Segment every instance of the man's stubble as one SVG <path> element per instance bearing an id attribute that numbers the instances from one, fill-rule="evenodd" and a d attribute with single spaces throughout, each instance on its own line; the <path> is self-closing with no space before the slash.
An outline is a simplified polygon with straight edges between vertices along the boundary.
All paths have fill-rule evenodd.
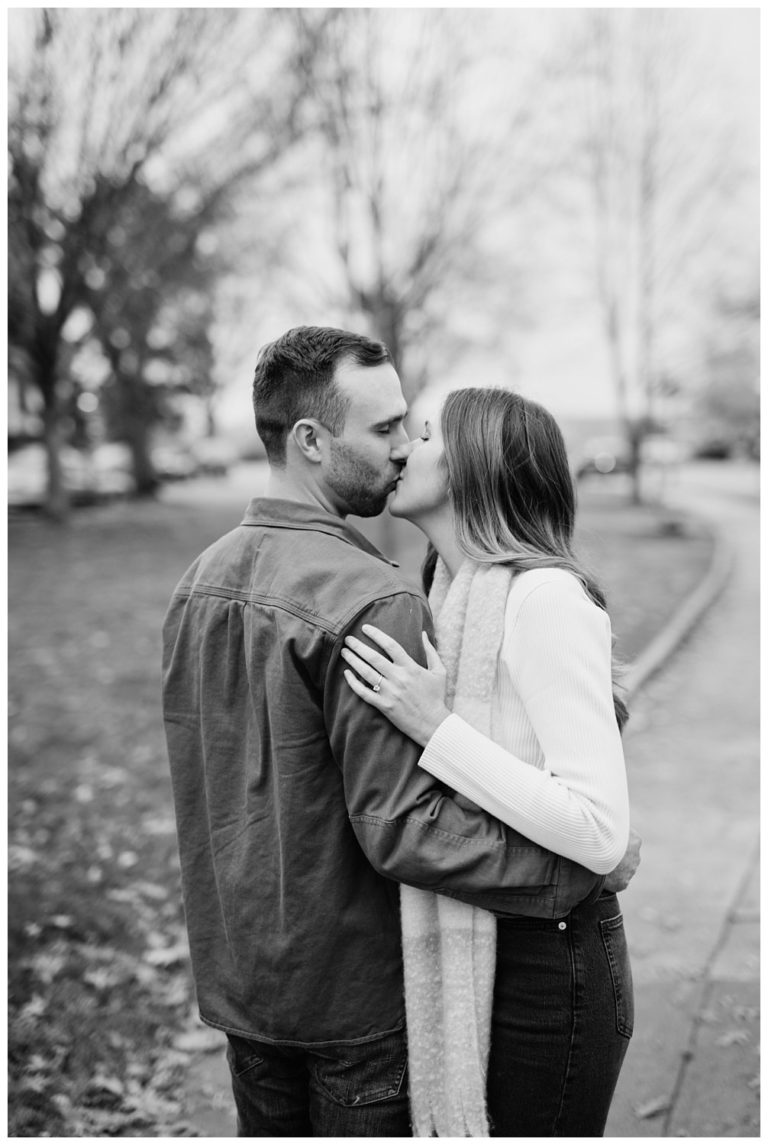
<path id="1" fill-rule="evenodd" d="M 333 438 L 331 445 L 331 462 L 327 477 L 328 484 L 350 514 L 362 517 L 373 517 L 382 514 L 398 471 L 397 467 L 392 466 L 389 475 L 383 475 L 380 470 L 356 453 L 353 447 L 338 438 Z"/>

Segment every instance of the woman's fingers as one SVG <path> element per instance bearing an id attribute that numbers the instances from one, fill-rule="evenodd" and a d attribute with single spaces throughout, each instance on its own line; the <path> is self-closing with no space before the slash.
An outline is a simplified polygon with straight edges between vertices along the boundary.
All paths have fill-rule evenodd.
<path id="1" fill-rule="evenodd" d="M 343 674 L 348 684 L 355 693 L 368 704 L 375 707 L 380 707 L 380 700 L 379 693 L 373 692 L 371 688 L 361 682 L 350 669 L 345 669 Z"/>
<path id="2" fill-rule="evenodd" d="M 361 630 L 383 649 L 394 663 L 404 665 L 415 663 L 396 640 L 374 626 L 369 624 L 363 624 Z"/>
<path id="3" fill-rule="evenodd" d="M 392 661 L 364 642 L 355 637 L 350 635 L 345 638 L 345 643 L 352 651 L 378 671 L 385 672 L 392 667 Z"/>
<path id="4" fill-rule="evenodd" d="M 349 649 L 345 647 L 341 651 L 341 655 L 354 671 L 372 687 L 376 684 L 383 678 L 383 674 Z"/>
<path id="5" fill-rule="evenodd" d="M 427 660 L 427 666 L 429 670 L 444 670 L 444 667 L 435 647 L 432 644 L 426 632 L 422 632 L 422 642 L 424 646 Z"/>

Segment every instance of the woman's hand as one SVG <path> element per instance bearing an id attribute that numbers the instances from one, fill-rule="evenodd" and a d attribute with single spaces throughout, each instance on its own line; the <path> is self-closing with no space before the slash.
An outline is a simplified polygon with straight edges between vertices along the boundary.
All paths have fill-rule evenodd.
<path id="1" fill-rule="evenodd" d="M 422 633 L 428 666 L 425 670 L 409 656 L 397 641 L 372 625 L 362 625 L 362 631 L 388 655 L 383 655 L 353 636 L 348 636 L 341 654 L 357 675 L 348 669 L 343 674 L 354 692 L 367 703 L 380 711 L 403 732 L 424 747 L 438 727 L 450 713 L 444 702 L 446 673 L 438 655 L 426 634 Z"/>

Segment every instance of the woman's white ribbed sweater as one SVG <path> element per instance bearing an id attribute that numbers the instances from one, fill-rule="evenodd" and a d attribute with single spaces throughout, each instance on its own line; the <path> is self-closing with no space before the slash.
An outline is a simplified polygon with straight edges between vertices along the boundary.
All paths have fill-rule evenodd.
<path id="1" fill-rule="evenodd" d="M 454 713 L 445 719 L 427 744 L 419 763 L 424 769 L 530 839 L 598 873 L 610 873 L 624 855 L 629 833 L 628 791 L 622 744 L 614 714 L 611 673 L 611 630 L 608 615 L 589 599 L 577 577 L 562 569 L 543 569 L 524 572 L 515 578 L 507 600 L 504 635 L 499 656 L 496 687 L 492 706 L 496 743 Z"/>

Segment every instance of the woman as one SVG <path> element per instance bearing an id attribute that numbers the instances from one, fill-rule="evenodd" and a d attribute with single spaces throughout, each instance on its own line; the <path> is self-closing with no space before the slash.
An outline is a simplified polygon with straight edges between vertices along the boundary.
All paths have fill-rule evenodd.
<path id="1" fill-rule="evenodd" d="M 416 524 L 431 542 L 425 570 L 440 657 L 424 635 L 428 669 L 420 668 L 392 638 L 371 627 L 364 629 L 377 648 L 348 637 L 346 681 L 357 694 L 424 747 L 420 766 L 534 841 L 603 875 L 613 870 L 625 852 L 629 829 L 627 785 L 620 733 L 627 711 L 613 691 L 610 624 L 603 594 L 572 553 L 575 497 L 562 434 L 544 408 L 504 389 L 462 389 L 447 396 L 439 427 L 427 425 L 424 437 L 414 442 L 389 511 Z M 632 1029 L 632 982 L 617 896 L 604 892 L 595 903 L 579 905 L 566 919 L 502 918 L 405 886 L 401 899 L 414 1135 L 601 1136 Z M 466 977 L 479 974 L 485 993 L 468 1018 L 459 999 Z M 471 935 L 468 951 L 456 955 L 461 930 Z M 482 1092 L 489 1031 L 486 1119 Z M 481 1064 L 474 1082 L 470 1066 L 476 1047 Z M 491 933 L 491 966 L 483 970 Z M 461 1016 L 451 1027 L 454 1001 Z"/>

